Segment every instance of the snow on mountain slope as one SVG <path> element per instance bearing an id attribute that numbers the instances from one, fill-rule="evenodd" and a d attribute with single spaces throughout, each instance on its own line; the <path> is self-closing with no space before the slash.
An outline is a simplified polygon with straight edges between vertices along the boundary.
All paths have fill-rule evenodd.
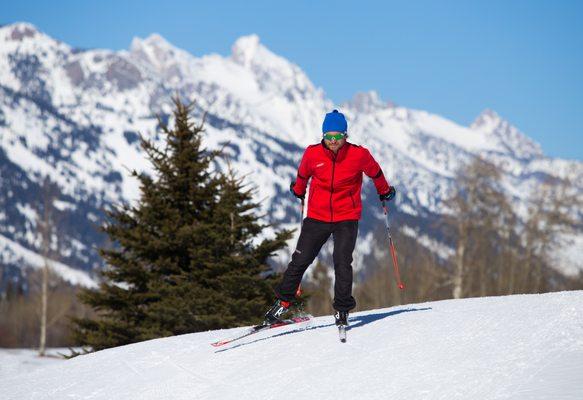
<path id="1" fill-rule="evenodd" d="M 0 397 L 7 400 L 44 399 L 296 399 L 454 399 L 490 400 L 505 399 L 582 399 L 583 393 L 583 291 L 454 300 L 405 305 L 351 314 L 347 344 L 340 343 L 331 317 L 316 318 L 312 326 L 304 330 L 294 327 L 279 328 L 250 337 L 223 349 L 209 346 L 212 341 L 240 332 L 242 328 L 193 334 L 154 340 L 93 353 L 29 373 L 0 376 Z"/>
<path id="2" fill-rule="evenodd" d="M 16 243 L 0 235 L 0 262 L 3 264 L 19 264 L 38 269 L 44 268 L 45 264 L 45 260 L 36 253 L 31 251 Z M 52 272 L 57 274 L 65 281 L 73 285 L 94 288 L 98 287 L 95 281 L 86 272 L 72 268 L 62 263 L 49 259 L 48 262 Z"/>
<path id="3" fill-rule="evenodd" d="M 494 111 L 487 109 L 482 112 L 471 125 L 470 128 L 485 133 L 489 139 L 495 138 L 498 146 L 502 147 L 511 154 L 515 155 L 518 158 L 527 160 L 542 157 L 543 155 L 540 145 L 527 137 L 515 127 L 503 119 Z"/>
<path id="4" fill-rule="evenodd" d="M 65 222 L 61 262 L 89 273 L 103 265 L 95 250 L 106 240 L 96 229 L 103 219 L 103 209 L 114 203 L 134 201 L 139 194 L 137 181 L 130 176 L 130 170 L 152 172 L 139 146 L 138 133 L 158 140 L 156 114 L 167 120 L 171 112 L 171 95 L 178 93 L 185 99 L 197 100 L 196 118 L 207 110 L 205 145 L 212 148 L 225 146 L 231 166 L 257 186 L 257 197 L 270 223 L 280 227 L 297 227 L 297 202 L 287 192 L 305 146 L 320 141 L 322 117 L 335 106 L 298 66 L 266 48 L 256 35 L 243 36 L 234 42 L 231 55 L 226 57 L 215 54 L 198 57 L 176 47 L 157 34 L 133 40 L 129 50 L 116 52 L 104 49 L 78 50 L 51 38 L 26 22 L 0 27 L 0 167 L 2 174 L 0 197 L 0 235 L 32 251 L 38 249 L 31 213 L 21 212 L 38 202 L 41 182 L 46 175 L 58 184 L 61 192 L 58 202 L 70 204 L 59 212 Z M 583 193 L 583 163 L 544 157 L 539 146 L 494 112 L 486 109 L 470 127 L 462 126 L 441 116 L 384 102 L 375 92 L 357 94 L 341 108 L 349 119 L 350 141 L 369 148 L 399 192 L 394 215 L 412 236 L 425 237 L 438 254 L 447 254 L 449 250 L 439 233 L 427 233 L 424 229 L 448 209 L 443 201 L 453 190 L 455 169 L 475 155 L 484 155 L 502 168 L 505 188 L 520 212 L 526 210 L 528 193 L 544 180 L 570 177 L 579 193 Z M 363 189 L 364 209 L 356 255 L 356 270 L 363 268 L 362 258 L 372 251 L 371 240 L 376 227 L 384 225 L 372 183 L 366 181 Z M 556 266 L 569 274 L 583 268 L 583 260 L 569 256 Z M 570 238 L 562 248 L 582 242 Z M 583 210 L 574 210 L 579 220 L 583 222 Z M 217 162 L 217 168 L 225 168 L 226 162 Z M 572 236 L 582 238 L 583 232 L 577 231 Z"/>

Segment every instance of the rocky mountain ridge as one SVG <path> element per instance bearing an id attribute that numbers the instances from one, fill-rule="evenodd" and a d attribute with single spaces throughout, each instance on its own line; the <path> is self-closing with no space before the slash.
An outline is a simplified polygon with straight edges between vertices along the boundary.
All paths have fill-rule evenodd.
<path id="1" fill-rule="evenodd" d="M 128 51 L 79 50 L 55 40 L 26 22 L 0 27 L 0 260 L 5 278 L 24 276 L 27 267 L 39 267 L 34 255 L 41 246 L 36 224 L 42 182 L 46 175 L 57 184 L 59 193 L 55 205 L 61 235 L 54 246 L 55 259 L 72 270 L 90 275 L 103 266 L 95 250 L 107 240 L 97 229 L 104 217 L 103 209 L 109 205 L 138 198 L 137 182 L 130 177 L 130 170 L 151 171 L 138 144 L 138 133 L 157 138 L 157 114 L 167 119 L 171 110 L 170 97 L 177 93 L 184 98 L 197 100 L 196 117 L 207 111 L 205 145 L 212 148 L 223 146 L 233 168 L 256 184 L 264 210 L 276 227 L 296 227 L 299 214 L 296 202 L 287 192 L 305 146 L 319 141 L 322 116 L 335 106 L 298 66 L 266 49 L 255 34 L 237 39 L 228 58 L 215 54 L 197 57 L 172 45 L 156 33 L 145 39 L 134 38 Z M 583 191 L 583 163 L 545 157 L 539 145 L 491 110 L 485 110 L 468 128 L 429 112 L 405 108 L 382 100 L 376 92 L 360 93 L 340 107 L 349 120 L 350 141 L 369 148 L 400 192 L 394 217 L 426 245 L 445 257 L 451 251 L 437 232 L 430 228 L 431 221 L 448 210 L 442 200 L 452 191 L 455 170 L 473 155 L 482 154 L 503 168 L 504 186 L 523 216 L 529 191 L 544 179 L 569 177 Z M 382 218 L 372 184 L 364 184 L 365 208 L 356 255 L 356 268 L 362 270 L 364 257 L 376 251 L 371 239 Z M 583 266 L 576 254 L 583 251 L 583 231 L 564 238 L 565 257 L 556 264 L 567 273 L 573 273 Z M 284 263 L 288 254 L 281 254 L 279 262 Z"/>

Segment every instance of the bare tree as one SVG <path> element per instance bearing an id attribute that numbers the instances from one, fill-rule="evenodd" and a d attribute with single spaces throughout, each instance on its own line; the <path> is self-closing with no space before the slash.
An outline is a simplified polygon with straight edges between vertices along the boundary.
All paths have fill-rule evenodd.
<path id="1" fill-rule="evenodd" d="M 566 179 L 553 182 L 546 181 L 536 187 L 530 194 L 531 204 L 529 208 L 528 217 L 524 227 L 525 269 L 523 278 L 525 285 L 530 291 L 539 292 L 544 289 L 544 267 L 552 264 L 551 253 L 559 238 L 560 234 L 570 232 L 578 222 L 577 214 L 581 208 L 581 199 L 579 194 L 574 191 L 574 186 Z"/>
<path id="2" fill-rule="evenodd" d="M 387 307 L 402 304 L 444 299 L 450 297 L 449 284 L 449 277 L 443 264 L 439 262 L 435 254 L 421 243 L 417 238 L 398 229 L 393 232 L 393 237 L 397 245 L 397 252 L 402 279 L 406 286 L 406 290 L 399 290 L 395 280 L 390 253 L 388 247 L 385 230 L 379 229 L 375 236 L 373 255 L 366 262 L 369 267 L 367 276 L 362 280 L 356 282 L 354 291 L 357 302 L 357 310 L 364 310 Z"/>
<path id="3" fill-rule="evenodd" d="M 42 207 L 38 207 L 42 209 L 42 218 L 38 218 L 37 225 L 40 234 L 41 244 L 41 251 L 43 262 L 41 288 L 40 323 L 39 352 L 39 356 L 44 356 L 46 351 L 47 323 L 48 297 L 50 272 L 51 268 L 50 263 L 50 258 L 53 245 L 54 231 L 55 230 L 53 205 L 54 199 L 53 186 L 48 178 L 45 178 L 42 187 Z"/>
<path id="4" fill-rule="evenodd" d="M 500 183 L 501 173 L 497 167 L 481 158 L 476 156 L 469 165 L 463 165 L 458 171 L 455 182 L 456 188 L 452 197 L 445 202 L 451 205 L 452 212 L 446 219 L 446 224 L 452 228 L 456 242 L 453 273 L 451 281 L 453 298 L 459 298 L 469 295 L 484 296 L 488 294 L 495 294 L 494 281 L 498 281 L 497 286 L 501 285 L 503 263 L 499 258 L 501 253 L 499 241 L 504 231 L 508 241 L 512 235 L 509 229 L 509 224 L 515 218 L 509 201 L 506 197 Z"/>
<path id="5" fill-rule="evenodd" d="M 450 207 L 450 214 L 439 221 L 437 227 L 451 236 L 455 251 L 450 260 L 438 261 L 433 253 L 424 251 L 417 238 L 405 234 L 398 238 L 399 258 L 407 290 L 399 292 L 390 273 L 390 261 L 381 257 L 367 263 L 372 269 L 370 275 L 355 287 L 359 310 L 383 307 L 403 303 L 435 300 L 452 297 L 489 296 L 557 290 L 581 289 L 583 282 L 583 276 L 568 277 L 549 267 L 556 259 L 554 247 L 559 241 L 560 235 L 582 226 L 582 195 L 575 186 L 566 180 L 549 182 L 537 186 L 534 190 L 526 221 L 522 222 L 516 213 L 511 200 L 502 186 L 501 172 L 498 167 L 480 158 L 476 158 L 461 168 L 456 177 L 454 194 L 444 202 Z M 374 252 L 388 257 L 385 251 Z"/>
<path id="6" fill-rule="evenodd" d="M 11 347 L 18 348 L 39 346 L 39 327 L 42 274 L 42 270 L 33 270 L 27 276 L 26 286 L 30 287 L 31 291 L 26 291 L 19 285 L 15 286 L 9 282 L 7 286 L 6 297 L 0 303 L 0 347 Z M 77 300 L 77 294 L 79 289 L 58 278 L 53 272 L 49 278 L 46 329 L 46 346 L 65 347 L 79 345 L 73 339 L 69 322 L 65 315 L 80 317 L 94 314 L 92 310 Z"/>
<path id="7" fill-rule="evenodd" d="M 500 230 L 498 235 L 500 248 L 497 261 L 498 271 L 496 293 L 499 295 L 515 293 L 516 274 L 520 264 L 519 255 L 519 241 L 516 229 L 518 225 L 518 218 L 511 208 L 508 209 L 504 208 L 500 216 L 501 219 Z"/>

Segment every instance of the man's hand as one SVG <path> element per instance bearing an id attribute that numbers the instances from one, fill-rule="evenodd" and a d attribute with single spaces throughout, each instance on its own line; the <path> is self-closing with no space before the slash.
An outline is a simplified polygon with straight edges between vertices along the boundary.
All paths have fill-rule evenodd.
<path id="1" fill-rule="evenodd" d="M 291 182 L 290 186 L 290 190 L 294 196 L 302 200 L 306 199 L 305 198 L 305 193 L 301 195 L 296 194 L 295 190 L 294 192 L 294 187 L 296 183 L 295 179 L 294 181 Z"/>
<path id="2" fill-rule="evenodd" d="M 390 201 L 394 198 L 396 194 L 396 190 L 393 186 L 389 186 L 389 190 L 387 193 L 379 195 L 380 201 Z"/>

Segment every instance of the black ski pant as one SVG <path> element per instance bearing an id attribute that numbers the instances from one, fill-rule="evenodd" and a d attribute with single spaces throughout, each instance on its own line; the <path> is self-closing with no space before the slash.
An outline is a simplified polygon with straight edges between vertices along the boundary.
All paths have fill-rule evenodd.
<path id="1" fill-rule="evenodd" d="M 280 299 L 287 301 L 294 301 L 297 289 L 301 282 L 304 272 L 317 256 L 321 248 L 332 234 L 334 242 L 333 256 L 335 276 L 333 308 L 338 311 L 349 311 L 355 307 L 356 302 L 352 295 L 353 272 L 352 267 L 352 255 L 355 245 L 358 232 L 358 221 L 354 220 L 329 223 L 306 217 L 302 226 L 296 249 L 281 282 L 275 289 L 276 296 Z"/>

